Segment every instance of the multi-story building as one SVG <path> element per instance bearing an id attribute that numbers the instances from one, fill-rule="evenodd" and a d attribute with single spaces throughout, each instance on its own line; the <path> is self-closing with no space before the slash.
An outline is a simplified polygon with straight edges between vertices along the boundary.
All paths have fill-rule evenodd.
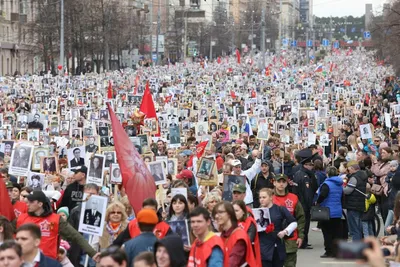
<path id="1" fill-rule="evenodd" d="M 281 0 L 282 2 L 281 18 L 282 28 L 282 37 L 289 38 L 295 37 L 294 36 L 295 28 L 300 19 L 300 10 L 299 1 L 297 0 Z"/>
<path id="2" fill-rule="evenodd" d="M 22 74 L 27 73 L 34 73 L 41 70 L 40 61 L 39 57 L 35 57 L 32 51 L 32 40 L 34 39 L 29 30 L 28 23 L 34 21 L 35 11 L 33 2 L 26 0 L 0 0 L 0 75 L 13 74 L 17 72 Z"/>
<path id="3" fill-rule="evenodd" d="M 372 21 L 373 13 L 373 5 L 371 4 L 366 4 L 365 7 L 365 30 L 369 30 L 369 27 Z"/>

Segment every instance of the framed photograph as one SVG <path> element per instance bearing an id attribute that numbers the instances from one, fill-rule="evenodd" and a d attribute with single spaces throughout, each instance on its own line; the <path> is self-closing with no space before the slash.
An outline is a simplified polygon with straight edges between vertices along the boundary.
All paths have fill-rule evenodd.
<path id="1" fill-rule="evenodd" d="M 49 155 L 49 151 L 47 147 L 35 147 L 33 154 L 32 165 L 32 170 L 34 170 L 39 171 L 41 168 L 41 158 Z"/>
<path id="2" fill-rule="evenodd" d="M 233 192 L 232 191 L 233 187 L 237 184 L 241 184 L 246 185 L 246 180 L 245 176 L 235 175 L 224 175 L 223 190 L 223 192 L 222 199 L 228 201 L 232 201 Z"/>
<path id="3" fill-rule="evenodd" d="M 41 157 L 41 173 L 52 174 L 56 173 L 59 171 L 58 168 L 58 157 L 54 156 L 47 156 L 45 157 Z"/>
<path id="4" fill-rule="evenodd" d="M 361 125 L 359 126 L 360 134 L 362 139 L 368 139 L 373 138 L 372 131 L 370 125 L 371 124 L 363 124 L 365 125 Z"/>
<path id="5" fill-rule="evenodd" d="M 258 129 L 257 135 L 257 139 L 264 140 L 268 140 L 269 136 L 268 123 L 260 123 Z"/>
<path id="6" fill-rule="evenodd" d="M 73 128 L 72 130 L 71 128 L 71 132 L 70 136 L 76 139 L 81 139 L 82 137 L 82 129 L 80 128 Z"/>
<path id="7" fill-rule="evenodd" d="M 89 197 L 85 194 L 83 196 L 84 201 L 82 203 L 82 207 L 81 211 L 79 225 L 79 229 L 78 227 L 79 232 L 97 236 L 102 236 L 104 228 L 105 221 L 104 217 L 106 214 L 106 210 L 108 202 L 108 198 L 101 196 L 93 195 Z"/>
<path id="8" fill-rule="evenodd" d="M 28 178 L 27 185 L 33 189 L 33 190 L 40 191 L 44 185 L 45 179 L 45 174 L 34 172 L 29 172 L 29 175 L 26 177 Z"/>
<path id="9" fill-rule="evenodd" d="M 150 154 L 145 154 L 141 155 L 145 164 L 147 164 L 153 161 L 153 154 L 152 154 L 148 153 Z"/>
<path id="10" fill-rule="evenodd" d="M 104 186 L 103 185 L 103 183 L 104 169 L 105 159 L 104 155 L 96 154 L 89 160 L 87 183 L 94 183 L 100 187 Z"/>
<path id="11" fill-rule="evenodd" d="M 71 148 L 67 150 L 67 154 L 68 164 L 69 169 L 73 169 L 85 165 L 85 148 L 82 146 L 79 147 Z"/>
<path id="12" fill-rule="evenodd" d="M 252 209 L 254 216 L 254 218 L 257 224 L 257 232 L 261 232 L 265 231 L 267 227 L 271 222 L 271 220 L 269 210 L 268 208 L 258 208 L 256 209 Z"/>
<path id="13" fill-rule="evenodd" d="M 215 161 L 214 159 L 211 159 L 203 157 L 203 159 L 202 157 L 200 163 L 196 176 L 199 178 L 203 180 L 209 180 L 211 179 L 210 175 L 211 176 L 213 168 Z"/>
<path id="14" fill-rule="evenodd" d="M 14 149 L 11 154 L 11 159 L 9 171 L 10 174 L 18 176 L 27 176 L 30 170 L 31 162 L 34 149 L 34 146 L 23 144 L 24 145 L 21 144 Z M 6 154 L 6 149 L 5 152 Z"/>
<path id="15" fill-rule="evenodd" d="M 109 135 L 109 130 L 107 126 L 101 126 L 103 127 L 99 127 L 99 135 L 102 137 L 108 137 Z"/>
<path id="16" fill-rule="evenodd" d="M 4 155 L 10 157 L 11 157 L 12 152 L 14 145 L 14 140 L 3 140 L 2 142 L 4 145 Z"/>
<path id="17" fill-rule="evenodd" d="M 112 163 L 113 164 L 117 163 L 116 160 L 116 152 L 114 151 L 106 151 L 104 152 L 103 153 L 105 157 L 105 170 L 109 170 Z"/>
<path id="18" fill-rule="evenodd" d="M 7 131 L 9 130 L 5 129 L 0 129 L 0 140 L 4 140 L 9 138 L 7 136 Z"/>
<path id="19" fill-rule="evenodd" d="M 142 135 L 138 135 L 137 137 L 140 141 L 141 150 L 143 154 L 150 152 L 149 139 L 147 134 L 140 134 Z"/>
<path id="20" fill-rule="evenodd" d="M 167 163 L 167 170 L 168 174 L 172 175 L 176 175 L 178 173 L 177 168 L 177 159 L 175 158 L 168 158 Z"/>
<path id="21" fill-rule="evenodd" d="M 99 149 L 99 141 L 98 136 L 89 136 L 85 141 L 85 152 L 88 153 L 98 153 Z"/>
<path id="22" fill-rule="evenodd" d="M 164 162 L 162 161 L 155 161 L 153 162 L 149 162 L 147 165 L 150 172 L 151 173 L 155 183 L 157 185 L 165 184 L 166 182 L 166 177 L 165 173 L 166 173 L 164 166 Z"/>
<path id="23" fill-rule="evenodd" d="M 199 122 L 197 123 L 196 124 L 195 128 L 196 138 L 202 139 L 200 138 L 204 135 L 207 135 L 208 123 L 206 122 Z"/>
<path id="24" fill-rule="evenodd" d="M 70 130 L 69 124 L 70 122 L 65 120 L 63 121 L 61 121 L 60 134 L 61 135 L 69 135 L 69 128 Z"/>
<path id="25" fill-rule="evenodd" d="M 110 147 L 108 146 L 110 146 L 110 138 L 107 136 L 100 136 L 100 148 Z"/>
<path id="26" fill-rule="evenodd" d="M 83 130 L 83 136 L 85 137 L 89 137 L 94 135 L 94 131 L 92 127 L 90 126 L 86 127 L 84 127 Z"/>
<path id="27" fill-rule="evenodd" d="M 172 231 L 176 234 L 181 237 L 182 240 L 184 245 L 190 246 L 190 242 L 189 231 L 187 220 L 179 220 L 175 221 L 169 221 L 168 223 Z"/>
<path id="28" fill-rule="evenodd" d="M 179 126 L 171 126 L 169 129 L 169 135 L 170 147 L 180 147 L 181 143 L 180 136 L 180 131 Z"/>
<path id="29" fill-rule="evenodd" d="M 119 164 L 111 164 L 110 175 L 110 183 L 113 184 L 122 184 L 122 177 L 120 168 Z"/>
<path id="30" fill-rule="evenodd" d="M 27 135 L 28 141 L 34 142 L 38 142 L 39 140 L 39 129 L 28 129 L 27 131 Z"/>
<path id="31" fill-rule="evenodd" d="M 233 139 L 238 139 L 239 137 L 239 126 L 236 122 L 235 124 L 230 125 L 230 138 Z"/>
<path id="32" fill-rule="evenodd" d="M 171 198 L 172 198 L 176 195 L 180 194 L 184 196 L 187 200 L 187 196 L 188 192 L 187 194 L 188 189 L 186 188 L 171 188 Z"/>

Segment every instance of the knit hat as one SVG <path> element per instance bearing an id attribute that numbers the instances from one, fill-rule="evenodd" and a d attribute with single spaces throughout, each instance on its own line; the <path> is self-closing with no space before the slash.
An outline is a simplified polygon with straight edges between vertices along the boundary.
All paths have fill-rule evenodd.
<path id="1" fill-rule="evenodd" d="M 70 248 L 70 244 L 66 241 L 62 239 L 60 242 L 59 248 L 64 250 L 66 253 Z"/>
<path id="2" fill-rule="evenodd" d="M 390 160 L 390 165 L 391 167 L 395 167 L 398 168 L 399 164 L 397 160 L 392 160 L 391 162 Z"/>
<path id="3" fill-rule="evenodd" d="M 155 211 L 152 209 L 141 209 L 137 215 L 137 220 L 139 223 L 152 224 L 156 225 L 157 224 L 159 220 L 157 215 Z"/>
<path id="4" fill-rule="evenodd" d="M 68 219 L 69 215 L 69 208 L 65 206 L 66 207 L 60 207 L 57 212 L 57 214 L 64 213 Z"/>

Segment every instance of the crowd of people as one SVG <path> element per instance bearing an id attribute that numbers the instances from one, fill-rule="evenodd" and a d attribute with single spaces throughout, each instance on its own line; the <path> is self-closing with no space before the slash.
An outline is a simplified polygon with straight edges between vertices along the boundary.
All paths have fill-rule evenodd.
<path id="1" fill-rule="evenodd" d="M 280 56 L 268 55 L 266 69 L 256 67 L 257 58 L 237 57 L 218 58 L 213 62 L 187 63 L 77 76 L 26 76 L 0 79 L 0 124 L 0 174 L 4 180 L 1 212 L 0 221 L 0 267 L 36 266 L 167 267 L 224 266 L 228 267 L 250 266 L 292 267 L 297 265 L 298 249 L 313 249 L 309 235 L 311 221 L 319 221 L 315 229 L 323 235 L 325 251 L 320 258 L 333 258 L 338 254 L 336 240 L 359 241 L 365 239 L 370 246 L 362 252 L 372 266 L 386 266 L 380 246 L 388 248 L 392 262 L 398 262 L 397 242 L 400 231 L 400 193 L 399 145 L 400 88 L 391 68 L 375 62 L 372 52 L 359 48 L 354 50 L 334 49 L 317 61 L 306 64 L 305 55 L 295 51 L 284 51 Z M 144 198 L 147 187 L 129 188 L 127 180 L 132 179 L 130 169 L 138 172 L 153 183 L 154 195 Z M 122 155 L 131 157 L 132 167 L 121 163 Z M 122 135 L 130 140 L 129 144 L 117 145 Z M 324 218 L 315 218 L 315 211 L 327 211 Z M 124 132 L 115 132 L 115 123 L 122 125 Z M 126 152 L 131 146 L 141 157 Z M 146 163 L 147 169 L 136 167 Z M 114 116 L 120 121 L 111 121 Z"/>

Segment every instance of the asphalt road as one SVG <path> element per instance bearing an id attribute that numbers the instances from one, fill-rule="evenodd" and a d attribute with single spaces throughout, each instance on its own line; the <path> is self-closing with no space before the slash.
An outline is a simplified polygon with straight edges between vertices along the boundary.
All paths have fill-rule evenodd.
<path id="1" fill-rule="evenodd" d="M 335 266 L 333 267 L 344 266 L 369 266 L 367 265 L 357 264 L 351 261 L 339 261 L 335 259 L 331 258 L 320 258 L 320 255 L 324 254 L 325 250 L 324 249 L 322 232 L 315 232 L 310 229 L 309 239 L 309 243 L 313 245 L 313 249 L 299 250 L 297 258 L 297 267 L 330 267 Z M 316 223 L 312 222 L 310 228 L 316 227 Z"/>

